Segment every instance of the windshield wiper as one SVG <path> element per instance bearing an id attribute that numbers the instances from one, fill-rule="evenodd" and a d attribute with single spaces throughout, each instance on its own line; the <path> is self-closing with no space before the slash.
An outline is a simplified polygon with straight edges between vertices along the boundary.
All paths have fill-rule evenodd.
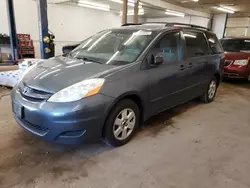
<path id="1" fill-rule="evenodd" d="M 83 61 L 88 61 L 100 64 L 102 64 L 102 62 L 94 58 L 86 57 L 76 57 L 74 58 L 85 60 Z"/>

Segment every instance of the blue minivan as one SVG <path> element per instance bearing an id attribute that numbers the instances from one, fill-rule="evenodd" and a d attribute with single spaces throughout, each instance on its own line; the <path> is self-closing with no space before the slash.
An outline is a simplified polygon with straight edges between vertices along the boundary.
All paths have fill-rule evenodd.
<path id="1" fill-rule="evenodd" d="M 111 146 L 120 146 L 126 144 L 133 137 L 140 126 L 149 117 L 162 111 L 196 98 L 200 98 L 205 104 L 213 101 L 220 82 L 224 63 L 224 54 L 221 46 L 215 34 L 208 29 L 199 26 L 176 23 L 145 23 L 143 24 L 127 24 L 121 27 L 100 32 L 85 40 L 74 50 L 61 56 L 45 60 L 29 68 L 12 91 L 12 101 L 14 116 L 18 124 L 29 132 L 47 141 L 68 144 L 86 143 L 101 139 Z"/>

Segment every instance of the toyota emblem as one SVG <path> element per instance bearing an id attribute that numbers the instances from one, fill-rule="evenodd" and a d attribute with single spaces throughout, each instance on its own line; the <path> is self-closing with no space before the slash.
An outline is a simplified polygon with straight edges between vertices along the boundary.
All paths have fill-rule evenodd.
<path id="1" fill-rule="evenodd" d="M 26 87 L 23 88 L 23 94 L 27 94 L 32 92 L 32 89 L 26 86 Z"/>

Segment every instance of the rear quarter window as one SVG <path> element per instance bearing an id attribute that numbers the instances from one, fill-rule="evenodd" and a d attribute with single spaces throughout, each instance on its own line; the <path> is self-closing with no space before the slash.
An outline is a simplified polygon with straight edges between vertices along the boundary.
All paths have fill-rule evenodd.
<path id="1" fill-rule="evenodd" d="M 183 33 L 185 38 L 186 46 L 187 57 L 189 58 L 202 56 L 207 55 L 209 54 L 209 50 L 207 41 L 205 36 L 203 32 L 189 31 L 184 31 Z"/>
<path id="2" fill-rule="evenodd" d="M 207 33 L 206 35 L 207 37 L 209 46 L 211 50 L 212 54 L 219 54 L 224 52 L 224 51 L 221 44 L 216 35 Z"/>

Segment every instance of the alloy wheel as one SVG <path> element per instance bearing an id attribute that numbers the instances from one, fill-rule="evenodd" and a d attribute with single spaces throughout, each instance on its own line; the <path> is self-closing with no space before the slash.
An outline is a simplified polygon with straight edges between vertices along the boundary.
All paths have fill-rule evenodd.
<path id="1" fill-rule="evenodd" d="M 135 113 L 132 109 L 128 108 L 124 109 L 117 115 L 117 116 L 114 122 L 113 127 L 113 133 L 115 138 L 119 140 L 124 140 L 130 136 L 133 131 L 135 127 L 136 121 L 136 117 Z"/>
<path id="2" fill-rule="evenodd" d="M 216 82 L 215 80 L 212 80 L 209 86 L 208 95 L 208 97 L 210 100 L 213 99 L 213 98 L 215 95 L 217 87 Z"/>

